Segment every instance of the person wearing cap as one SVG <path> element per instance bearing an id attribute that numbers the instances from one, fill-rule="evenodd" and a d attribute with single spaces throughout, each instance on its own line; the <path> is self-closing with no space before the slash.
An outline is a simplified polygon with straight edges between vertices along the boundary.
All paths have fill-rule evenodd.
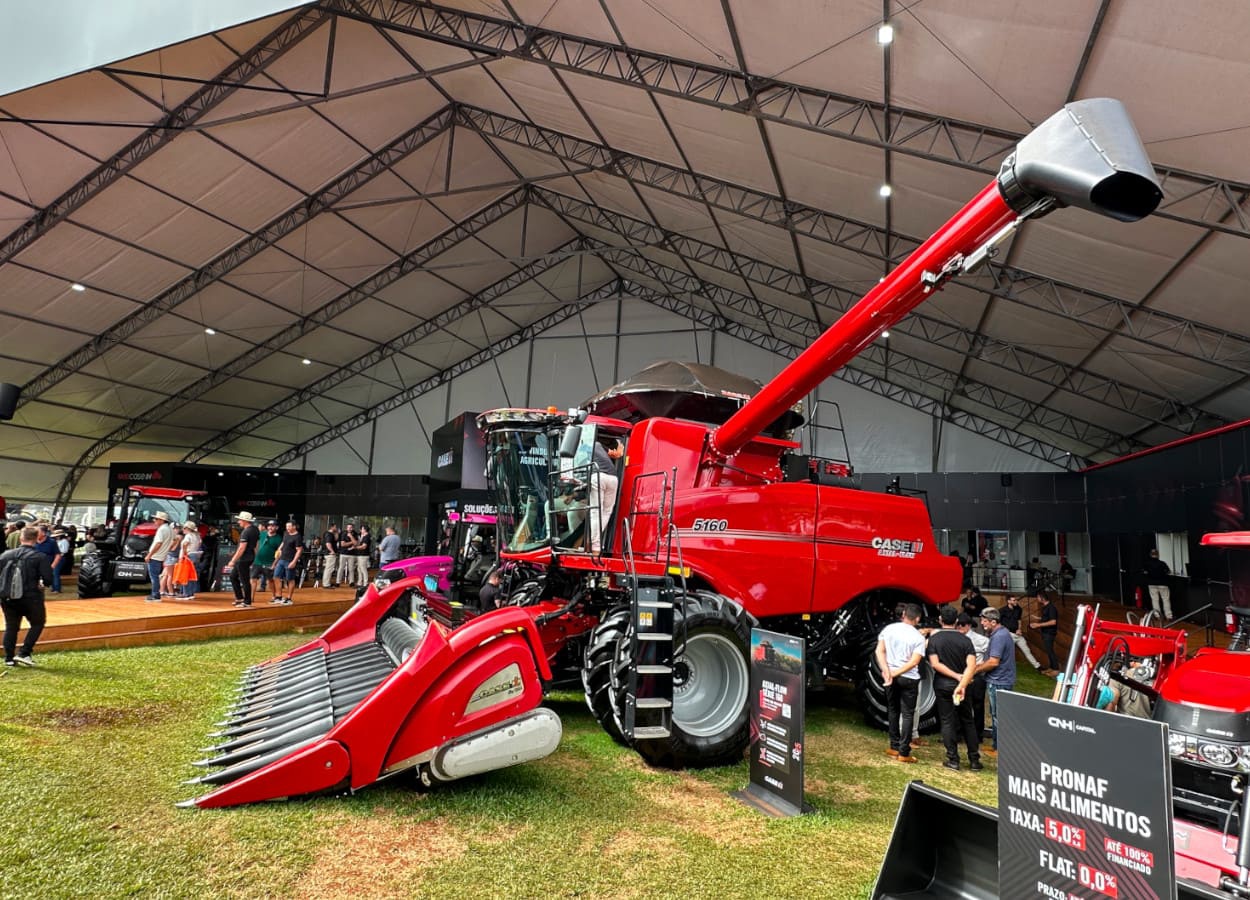
<path id="1" fill-rule="evenodd" d="M 161 578 L 164 568 L 164 563 L 176 541 L 172 528 L 169 523 L 169 515 L 163 510 L 157 510 L 153 515 L 153 520 L 161 522 L 152 540 L 145 558 L 150 581 L 150 595 L 146 598 L 147 602 L 161 602 Z"/>
<path id="2" fill-rule="evenodd" d="M 986 673 L 987 696 L 991 720 L 991 748 L 987 748 L 982 752 L 992 757 L 997 756 L 998 747 L 997 705 L 999 692 L 1013 690 L 1016 682 L 1015 645 L 1010 634 L 1002 625 L 999 609 L 988 607 L 980 613 L 981 625 L 991 640 L 985 661 L 978 665 L 976 671 Z"/>
<path id="3" fill-rule="evenodd" d="M 190 565 L 190 569 L 183 567 L 187 574 L 186 581 L 178 585 L 180 591 L 179 599 L 188 600 L 194 600 L 199 589 L 198 572 L 202 551 L 202 542 L 197 523 L 189 520 L 183 524 L 183 535 L 180 547 L 182 556 Z"/>
<path id="4" fill-rule="evenodd" d="M 52 539 L 56 545 L 57 551 L 52 561 L 52 581 L 50 593 L 55 594 L 61 594 L 61 580 L 63 572 L 69 559 L 70 545 L 66 531 L 57 529 L 52 534 Z"/>
<path id="5" fill-rule="evenodd" d="M 236 518 L 241 530 L 238 543 L 232 556 L 227 565 L 230 571 L 232 585 L 236 598 L 233 606 L 241 608 L 251 608 L 253 599 L 252 584 L 249 576 L 251 567 L 255 559 L 257 544 L 259 540 L 259 531 L 254 522 L 254 515 L 246 510 L 238 514 Z"/>
<path id="6" fill-rule="evenodd" d="M 1059 664 L 1054 647 L 1058 629 L 1058 610 L 1054 603 L 1039 588 L 1034 593 L 1042 605 L 1038 616 L 1033 617 L 1031 627 L 1038 630 L 1041 635 L 1043 645 L 1048 657 L 1049 669 L 1044 673 L 1052 675 L 1057 673 Z"/>

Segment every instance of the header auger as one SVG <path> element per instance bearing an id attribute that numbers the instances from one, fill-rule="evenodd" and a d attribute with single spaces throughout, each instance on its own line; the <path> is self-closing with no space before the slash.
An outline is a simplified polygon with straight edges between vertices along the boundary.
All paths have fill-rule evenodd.
<path id="1" fill-rule="evenodd" d="M 702 766 L 736 761 L 747 745 L 748 637 L 755 623 L 805 637 L 814 677 L 853 680 L 870 721 L 883 721 L 885 703 L 870 649 L 899 602 L 942 603 L 954 599 L 962 576 L 957 562 L 935 550 L 927 508 L 919 499 L 857 490 L 844 478 L 788 477 L 796 403 L 934 291 L 987 259 L 1024 219 L 1069 205 L 1128 221 L 1148 215 L 1162 196 L 1133 127 L 1117 101 L 1091 100 L 1070 104 L 1022 140 L 993 181 L 765 387 L 701 366 L 690 384 L 670 383 L 651 370 L 653 384 L 609 390 L 572 413 L 503 409 L 481 415 L 498 514 L 501 558 L 542 574 L 512 590 L 509 608 L 484 613 L 452 632 L 420 613 L 423 586 L 405 581 L 379 595 L 372 589 L 324 637 L 247 676 L 235 715 L 243 726 L 272 713 L 271 700 L 302 709 L 307 695 L 320 718 L 283 748 L 269 744 L 296 728 L 276 723 L 247 773 L 226 777 L 238 764 L 220 756 L 203 761 L 221 769 L 222 787 L 193 802 L 203 807 L 361 786 L 407 768 L 436 781 L 539 757 L 558 743 L 559 723 L 530 719 L 547 683 L 580 678 L 590 709 L 608 733 L 658 766 Z M 417 599 L 417 624 L 410 626 L 400 587 Z M 624 451 L 618 461 L 595 449 L 609 444 Z M 231 744 L 228 759 L 251 746 Z"/>

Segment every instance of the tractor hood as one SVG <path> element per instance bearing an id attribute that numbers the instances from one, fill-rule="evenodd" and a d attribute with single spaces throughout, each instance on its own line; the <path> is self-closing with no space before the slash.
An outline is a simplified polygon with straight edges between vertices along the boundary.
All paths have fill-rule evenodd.
<path id="1" fill-rule="evenodd" d="M 1177 669 L 1161 686 L 1155 718 L 1166 723 L 1175 731 L 1250 745 L 1250 653 L 1228 652 L 1201 653 Z M 1201 705 L 1191 701 L 1201 697 Z"/>

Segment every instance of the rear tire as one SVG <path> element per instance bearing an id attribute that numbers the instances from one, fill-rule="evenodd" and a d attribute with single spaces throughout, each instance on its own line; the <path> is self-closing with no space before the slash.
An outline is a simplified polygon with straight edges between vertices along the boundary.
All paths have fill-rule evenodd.
<path id="1" fill-rule="evenodd" d="M 89 599 L 112 596 L 113 586 L 107 577 L 107 572 L 109 561 L 99 553 L 88 553 L 83 558 L 80 565 L 78 580 L 78 596 L 83 599 Z"/>
<path id="2" fill-rule="evenodd" d="M 615 717 L 611 680 L 612 670 L 618 646 L 630 627 L 631 609 L 623 606 L 612 609 L 592 631 L 586 649 L 581 675 L 586 702 L 594 718 L 615 743 L 628 746 L 629 742 L 623 735 Z"/>
<path id="3" fill-rule="evenodd" d="M 667 768 L 703 767 L 734 764 L 742 759 L 750 738 L 749 696 L 750 692 L 749 651 L 753 618 L 736 602 L 710 592 L 691 592 L 678 604 L 675 628 L 686 637 L 675 659 L 673 712 L 669 738 L 634 742 L 639 755 L 652 766 Z M 629 669 L 635 662 L 629 658 L 629 631 L 621 638 L 613 672 L 613 708 L 618 727 L 622 724 Z"/>
<path id="4" fill-rule="evenodd" d="M 880 670 L 875 658 L 876 644 L 867 646 L 860 663 L 855 683 L 855 693 L 867 724 L 885 731 L 889 730 L 888 706 Z M 917 699 L 916 714 L 919 720 L 919 732 L 928 734 L 937 731 L 940 727 L 932 681 L 932 671 L 926 662 L 921 664 L 923 668 L 919 695 Z"/>

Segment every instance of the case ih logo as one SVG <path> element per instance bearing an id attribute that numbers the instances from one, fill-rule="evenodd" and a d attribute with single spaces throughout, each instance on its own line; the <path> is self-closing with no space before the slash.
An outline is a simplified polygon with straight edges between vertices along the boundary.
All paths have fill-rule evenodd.
<path id="1" fill-rule="evenodd" d="M 437 467 L 440 468 L 446 467 L 452 464 L 454 460 L 454 451 L 450 450 L 437 456 Z"/>
<path id="2" fill-rule="evenodd" d="M 117 480 L 120 482 L 147 482 L 158 481 L 162 479 L 162 475 L 160 471 L 155 470 L 150 472 L 143 472 L 117 473 Z"/>
<path id="3" fill-rule="evenodd" d="M 924 542 L 885 538 L 881 537 L 874 537 L 871 542 L 871 546 L 876 550 L 879 556 L 884 557 L 903 558 L 910 559 L 923 551 Z"/>
<path id="4" fill-rule="evenodd" d="M 250 500 L 243 500 L 238 503 L 239 507 L 244 508 L 264 508 L 276 506 L 276 501 L 272 499 L 252 499 Z"/>

